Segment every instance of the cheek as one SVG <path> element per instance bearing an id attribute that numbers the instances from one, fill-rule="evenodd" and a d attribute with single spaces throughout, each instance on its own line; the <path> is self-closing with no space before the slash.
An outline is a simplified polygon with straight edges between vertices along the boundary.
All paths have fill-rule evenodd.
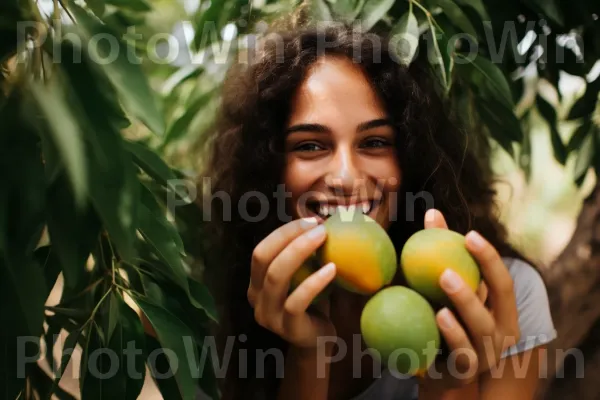
<path id="1" fill-rule="evenodd" d="M 310 190 L 314 182 L 319 178 L 315 168 L 311 168 L 305 163 L 297 161 L 289 161 L 284 172 L 283 182 L 285 186 L 286 198 L 293 204 L 297 203 L 300 197 Z"/>
<path id="2" fill-rule="evenodd" d="M 372 169 L 371 176 L 375 177 L 378 181 L 383 183 L 383 188 L 385 192 L 392 192 L 397 191 L 402 180 L 402 172 L 394 156 L 388 159 L 381 160 L 377 163 L 372 163 Z"/>

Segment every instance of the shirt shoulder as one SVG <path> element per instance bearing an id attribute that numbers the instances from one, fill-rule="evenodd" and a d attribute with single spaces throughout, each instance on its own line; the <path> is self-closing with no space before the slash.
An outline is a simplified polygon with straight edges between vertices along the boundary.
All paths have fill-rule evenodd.
<path id="1" fill-rule="evenodd" d="M 557 333 L 553 323 L 547 290 L 544 282 L 539 272 L 528 263 L 520 259 L 512 258 L 502 258 L 513 280 L 515 298 L 517 306 L 519 327 L 521 333 L 519 342 L 505 350 L 501 357 L 510 356 L 549 342 L 556 338 Z"/>

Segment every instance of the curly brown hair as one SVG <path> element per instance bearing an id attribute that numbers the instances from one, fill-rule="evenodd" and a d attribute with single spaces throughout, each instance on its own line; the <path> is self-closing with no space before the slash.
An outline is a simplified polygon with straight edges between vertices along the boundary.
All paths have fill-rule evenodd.
<path id="1" fill-rule="evenodd" d="M 200 176 L 211 185 L 203 190 L 210 197 L 221 191 L 228 194 L 231 204 L 216 199 L 211 202 L 211 253 L 218 255 L 218 260 L 207 271 L 207 280 L 221 308 L 221 321 L 218 334 L 220 354 L 224 351 L 226 338 L 239 338 L 228 351 L 229 363 L 226 377 L 222 382 L 223 398 L 275 398 L 278 384 L 276 365 L 273 357 L 265 359 L 264 379 L 249 370 L 245 379 L 239 358 L 240 350 L 246 349 L 246 366 L 255 367 L 257 349 L 281 349 L 285 355 L 286 344 L 282 339 L 257 324 L 247 299 L 252 251 L 256 245 L 271 232 L 285 222 L 272 211 L 259 222 L 252 222 L 234 212 L 230 218 L 220 218 L 227 213 L 226 207 L 239 204 L 246 192 L 261 193 L 270 200 L 282 180 L 285 157 L 283 147 L 285 126 L 291 111 L 291 100 L 311 66 L 320 56 L 335 55 L 356 61 L 382 100 L 397 135 L 397 155 L 403 175 L 400 191 L 398 210 L 406 209 L 404 194 L 426 192 L 435 198 L 435 207 L 443 213 L 450 229 L 466 234 L 471 229 L 477 230 L 493 244 L 504 257 L 518 255 L 507 242 L 505 229 L 497 217 L 491 169 L 489 164 L 490 148 L 485 135 L 468 131 L 458 120 L 436 89 L 427 62 L 419 57 L 408 67 L 399 63 L 393 53 L 387 37 L 373 33 L 360 33 L 348 26 L 336 23 L 329 26 L 305 26 L 276 31 L 277 40 L 265 40 L 258 57 L 251 63 L 239 63 L 230 69 L 222 93 L 222 102 L 216 126 L 210 137 L 205 169 Z M 411 207 L 415 218 L 400 218 L 391 225 L 388 232 L 398 252 L 410 235 L 424 227 L 425 202 L 416 201 Z M 259 215 L 262 206 L 252 196 L 245 205 L 248 215 Z M 276 210 L 275 204 L 271 202 L 269 210 Z M 336 44 L 323 48 L 322 43 Z"/>

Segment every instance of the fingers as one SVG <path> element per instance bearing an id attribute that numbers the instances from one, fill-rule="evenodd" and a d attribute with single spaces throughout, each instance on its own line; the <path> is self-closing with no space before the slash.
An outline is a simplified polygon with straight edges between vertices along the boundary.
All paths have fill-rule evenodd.
<path id="1" fill-rule="evenodd" d="M 280 313 L 288 294 L 290 286 L 291 279 L 294 273 L 301 265 L 315 250 L 319 246 L 324 242 L 326 235 L 325 225 L 318 225 L 318 226 L 306 232 L 292 241 L 282 252 L 277 255 L 269 267 L 265 275 L 264 281 L 260 292 L 264 302 L 265 312 L 275 314 Z"/>
<path id="2" fill-rule="evenodd" d="M 497 323 L 506 335 L 518 335 L 518 313 L 514 291 L 514 284 L 512 278 L 501 257 L 493 246 L 479 234 L 474 231 L 470 231 L 466 236 L 466 245 L 468 249 L 480 265 L 482 274 L 487 284 L 489 300 L 493 315 Z"/>
<path id="3" fill-rule="evenodd" d="M 450 351 L 450 357 L 456 357 L 449 365 L 455 365 L 459 371 L 465 378 L 477 376 L 479 366 L 477 354 L 467 334 L 454 315 L 448 308 L 444 308 L 436 314 L 436 320 L 441 332 L 445 339 Z"/>
<path id="4" fill-rule="evenodd" d="M 291 279 L 295 271 L 301 266 L 303 262 L 324 240 L 326 235 L 324 225 L 319 225 L 314 228 L 293 239 L 275 258 L 268 267 L 262 284 L 259 290 L 257 290 L 257 297 L 255 311 L 255 318 L 261 325 L 275 332 L 282 332 L 283 328 L 283 306 L 289 290 Z"/>
<path id="5" fill-rule="evenodd" d="M 440 277 L 440 285 L 444 290 L 456 308 L 456 310 L 460 315 L 468 329 L 472 337 L 477 339 L 487 337 L 496 338 L 496 323 L 491 313 L 480 300 L 477 295 L 462 279 L 457 273 L 448 268 Z"/>
<path id="6" fill-rule="evenodd" d="M 250 285 L 256 290 L 260 290 L 262 285 L 267 268 L 278 254 L 293 240 L 306 231 L 318 225 L 318 221 L 315 217 L 295 220 L 284 225 L 275 230 L 259 243 L 254 250 L 252 255 L 251 270 L 251 276 Z"/>
<path id="7" fill-rule="evenodd" d="M 425 214 L 424 225 L 425 229 L 433 228 L 437 228 L 448 229 L 447 224 L 443 215 L 439 210 L 435 209 L 429 209 Z"/>
<path id="8" fill-rule="evenodd" d="M 485 304 L 487 300 L 488 295 L 488 291 L 487 286 L 483 280 L 482 280 L 479 285 L 476 293 L 482 303 Z"/>
<path id="9" fill-rule="evenodd" d="M 284 304 L 284 310 L 288 315 L 297 316 L 303 314 L 308 308 L 312 302 L 327 286 L 334 279 L 336 271 L 335 264 L 333 263 L 329 263 L 318 270 L 305 279 L 288 297 Z"/>

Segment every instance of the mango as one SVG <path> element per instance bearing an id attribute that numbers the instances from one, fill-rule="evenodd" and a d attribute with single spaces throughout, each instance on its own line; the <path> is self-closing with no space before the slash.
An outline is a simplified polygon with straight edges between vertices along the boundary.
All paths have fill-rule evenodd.
<path id="1" fill-rule="evenodd" d="M 440 276 L 446 268 L 450 268 L 459 274 L 471 290 L 476 291 L 481 279 L 479 265 L 465 246 L 465 238 L 462 234 L 446 229 L 438 228 L 422 229 L 413 234 L 406 242 L 402 249 L 400 259 L 401 269 L 409 286 L 431 301 L 443 305 L 451 305 L 451 302 L 439 284 Z"/>
<path id="2" fill-rule="evenodd" d="M 359 211 L 344 211 L 340 210 L 324 222 L 327 234 L 326 240 L 317 251 L 320 266 L 334 261 L 336 267 L 336 275 L 335 282 L 339 287 L 352 292 L 365 295 L 373 294 L 391 282 L 398 268 L 397 255 L 393 243 L 385 230 L 375 220 Z"/>
<path id="3" fill-rule="evenodd" d="M 428 301 L 413 289 L 403 286 L 391 286 L 381 290 L 369 299 L 362 310 L 360 323 L 363 340 L 374 356 L 391 370 L 406 375 L 421 375 L 428 369 L 435 359 L 440 346 L 440 333 L 436 323 L 434 310 Z"/>

